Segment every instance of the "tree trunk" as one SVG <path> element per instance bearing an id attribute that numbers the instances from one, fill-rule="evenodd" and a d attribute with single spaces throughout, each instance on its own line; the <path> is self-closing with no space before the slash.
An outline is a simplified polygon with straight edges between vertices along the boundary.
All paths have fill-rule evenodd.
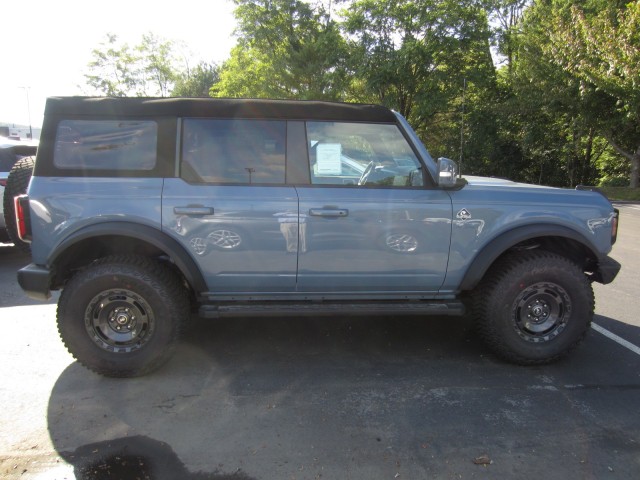
<path id="1" fill-rule="evenodd" d="M 592 162 L 593 142 L 594 138 L 594 134 L 593 129 L 589 129 L 585 150 L 585 154 L 583 159 L 582 164 L 581 172 L 579 182 L 582 184 L 591 184 L 590 182 L 591 180 L 590 169 Z"/>
<path id="2" fill-rule="evenodd" d="M 639 146 L 635 153 L 630 158 L 631 163 L 630 184 L 630 188 L 638 188 L 639 173 L 640 167 L 640 148 Z"/>
<path id="3" fill-rule="evenodd" d="M 611 135 L 605 134 L 605 137 L 611 146 L 621 155 L 629 160 L 631 164 L 630 181 L 630 188 L 638 188 L 638 184 L 640 167 L 640 144 L 637 148 L 633 153 L 626 151 L 622 148 L 613 140 Z"/>

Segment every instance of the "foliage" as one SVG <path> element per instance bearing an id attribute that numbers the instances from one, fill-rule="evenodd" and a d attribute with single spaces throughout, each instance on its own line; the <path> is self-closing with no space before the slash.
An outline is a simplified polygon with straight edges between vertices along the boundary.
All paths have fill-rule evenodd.
<path id="1" fill-rule="evenodd" d="M 173 46 L 172 42 L 160 39 L 152 34 L 149 33 L 142 36 L 142 43 L 136 47 L 137 58 L 139 63 L 140 80 L 138 84 L 139 91 L 143 96 L 152 95 L 167 97 L 177 77 L 177 70 L 175 67 L 175 60 L 173 57 Z"/>
<path id="2" fill-rule="evenodd" d="M 231 53 L 230 59 L 223 65 L 220 82 L 210 92 L 215 96 L 286 98 L 333 100 L 343 99 L 346 88 L 347 78 L 343 64 L 346 53 L 346 44 L 335 22 L 331 18 L 323 3 L 319 3 L 314 6 L 300 0 L 234 0 L 236 7 L 235 14 L 238 24 L 237 33 L 238 43 Z"/>
<path id="3" fill-rule="evenodd" d="M 599 2 L 587 2 L 586 6 L 571 5 L 565 10 L 556 9 L 551 12 L 551 33 L 549 41 L 543 47 L 543 52 L 579 84 L 579 100 L 584 109 L 587 123 L 598 130 L 618 153 L 631 162 L 631 187 L 637 187 L 640 163 L 640 0 L 621 5 L 613 0 L 603 5 Z"/>
<path id="4" fill-rule="evenodd" d="M 520 33 L 520 22 L 526 8 L 531 4 L 531 0 L 490 0 L 488 6 L 490 13 L 490 20 L 497 25 L 493 33 L 493 40 L 498 52 L 505 57 L 507 64 L 507 68 L 511 69 L 514 61 L 517 47 L 517 38 Z"/>
<path id="5" fill-rule="evenodd" d="M 417 132 L 427 143 L 435 156 L 459 157 L 465 164 L 464 171 L 468 173 L 484 162 L 492 149 L 495 117 L 486 106 L 491 104 L 495 85 L 495 73 L 490 56 L 490 33 L 486 11 L 479 1 L 427 0 L 355 0 L 344 14 L 344 30 L 348 34 L 350 49 L 350 68 L 359 82 L 360 95 L 354 95 L 355 99 L 384 104 L 396 110 L 407 118 Z"/>
<path id="6" fill-rule="evenodd" d="M 610 109 L 610 102 L 599 92 L 585 87 L 585 81 L 577 76 L 547 52 L 563 33 L 556 28 L 550 28 L 550 19 L 557 19 L 552 25 L 559 24 L 561 17 L 566 28 L 571 17 L 571 0 L 536 1 L 526 10 L 517 26 L 517 35 L 514 41 L 513 64 L 502 71 L 499 77 L 508 94 L 497 108 L 504 114 L 500 137 L 518 147 L 522 164 L 517 170 L 524 181 L 564 186 L 596 183 L 601 171 L 600 158 L 610 158 L 613 150 L 611 139 L 603 140 L 606 135 L 599 120 L 608 101 L 607 113 Z M 601 12 L 601 0 L 590 0 L 590 12 Z M 567 57 L 579 55 L 576 51 L 565 49 Z"/>
<path id="7" fill-rule="evenodd" d="M 357 76 L 363 79 L 378 102 L 394 107 L 407 118 L 413 117 L 421 125 L 432 115 L 449 110 L 452 99 L 461 95 L 464 78 L 478 79 L 483 83 L 492 73 L 488 42 L 489 34 L 486 13 L 476 2 L 464 2 L 445 0 L 356 0 L 345 13 L 345 28 L 351 37 L 352 65 Z"/>
<path id="8" fill-rule="evenodd" d="M 192 69 L 188 69 L 183 73 L 179 74 L 176 80 L 175 85 L 170 96 L 179 97 L 209 97 L 209 93 L 212 86 L 216 84 L 220 78 L 220 67 L 205 62 L 201 62 Z"/>
<path id="9" fill-rule="evenodd" d="M 640 189 L 636 188 L 624 187 L 607 186 L 599 187 L 599 189 L 611 200 L 625 201 L 638 202 L 640 201 Z"/>
<path id="10" fill-rule="evenodd" d="M 116 35 L 107 34 L 105 41 L 92 51 L 93 58 L 88 65 L 88 72 L 85 76 L 88 85 L 101 94 L 108 96 L 168 96 L 178 76 L 178 62 L 173 53 L 175 45 L 171 41 L 165 40 L 148 33 L 143 35 L 140 43 L 132 47 L 125 43 L 119 43 Z"/>
<path id="11" fill-rule="evenodd" d="M 117 36 L 113 34 L 107 34 L 104 42 L 100 43 L 99 47 L 92 50 L 93 60 L 88 64 L 89 72 L 85 76 L 88 85 L 97 91 L 107 96 L 126 96 L 130 91 L 134 90 L 136 81 L 135 64 L 136 61 L 133 53 L 127 44 L 118 45 L 117 40 Z"/>

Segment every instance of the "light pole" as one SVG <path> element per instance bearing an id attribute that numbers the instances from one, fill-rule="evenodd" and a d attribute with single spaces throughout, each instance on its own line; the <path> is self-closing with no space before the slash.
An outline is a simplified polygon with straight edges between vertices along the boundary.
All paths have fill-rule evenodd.
<path id="1" fill-rule="evenodd" d="M 27 101 L 28 110 L 29 128 L 29 136 L 30 140 L 33 140 L 33 134 L 31 120 L 30 110 L 29 91 L 30 87 L 26 86 L 21 86 L 23 87 L 18 87 L 25 90 Z"/>

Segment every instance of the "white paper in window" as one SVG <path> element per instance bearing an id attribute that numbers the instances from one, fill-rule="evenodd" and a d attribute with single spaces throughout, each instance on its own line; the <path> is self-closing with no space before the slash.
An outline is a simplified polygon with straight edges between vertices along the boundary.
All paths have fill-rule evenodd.
<path id="1" fill-rule="evenodd" d="M 316 149 L 317 169 L 317 174 L 324 175 L 342 175 L 341 156 L 341 144 L 337 143 L 324 143 L 317 145 Z"/>

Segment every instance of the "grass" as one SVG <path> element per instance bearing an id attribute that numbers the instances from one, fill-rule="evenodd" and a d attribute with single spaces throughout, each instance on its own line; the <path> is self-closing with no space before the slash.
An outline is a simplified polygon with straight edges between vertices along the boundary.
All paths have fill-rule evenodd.
<path id="1" fill-rule="evenodd" d="M 602 192 L 605 193 L 610 200 L 632 201 L 636 201 L 640 202 L 640 188 L 632 189 L 628 187 L 599 187 Z"/>

